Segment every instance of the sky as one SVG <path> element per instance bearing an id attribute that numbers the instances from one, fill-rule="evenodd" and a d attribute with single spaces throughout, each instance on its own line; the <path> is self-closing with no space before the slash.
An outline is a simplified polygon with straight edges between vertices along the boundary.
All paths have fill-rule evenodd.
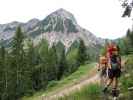
<path id="1" fill-rule="evenodd" d="M 124 9 L 120 6 L 120 4 L 119 0 L 0 0 L 0 24 L 11 23 L 9 22 L 15 21 L 26 22 L 31 19 L 33 18 L 37 18 L 41 20 L 43 19 L 49 14 L 59 9 L 59 8 L 63 8 L 68 11 L 72 13 L 75 17 L 79 25 L 84 28 L 90 31 L 98 37 L 113 39 L 115 39 L 124 36 L 126 33 L 127 29 L 132 27 L 133 20 L 132 22 L 131 18 L 121 18 L 122 13 Z"/>

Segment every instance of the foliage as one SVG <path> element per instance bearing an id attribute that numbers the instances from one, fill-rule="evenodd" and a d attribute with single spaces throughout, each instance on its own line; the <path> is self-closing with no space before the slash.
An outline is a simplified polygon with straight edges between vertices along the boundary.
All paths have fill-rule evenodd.
<path id="1" fill-rule="evenodd" d="M 76 49 L 71 49 L 73 50 L 69 51 L 69 53 L 67 53 L 67 60 L 69 67 L 69 72 L 73 72 L 77 69 L 79 65 L 78 58 L 78 49 L 74 48 Z"/>
<path id="2" fill-rule="evenodd" d="M 133 66 L 133 55 L 128 56 L 128 59 L 127 59 L 125 67 L 126 67 L 126 72 L 124 76 L 123 76 L 121 80 L 122 82 L 122 87 L 127 90 L 128 88 L 133 86 L 133 70 L 132 72 Z"/>
<path id="3" fill-rule="evenodd" d="M 25 36 L 23 32 L 20 27 L 18 27 L 14 36 L 11 42 L 11 47 L 9 50 L 5 48 L 2 44 L 1 42 L 0 47 L 0 96 L 0 100 L 17 100 L 23 96 L 28 96 L 32 95 L 37 91 L 43 90 L 47 90 L 47 88 L 52 87 L 57 83 L 57 81 L 69 75 L 78 69 L 80 60 L 82 64 L 84 63 L 86 59 L 85 46 L 83 42 L 82 41 L 79 47 L 80 48 L 71 48 L 71 50 L 67 53 L 66 54 L 66 49 L 62 43 L 60 42 L 56 44 L 54 44 L 50 47 L 47 40 L 43 39 L 42 40 L 39 44 L 40 45 L 34 45 L 33 41 L 30 39 L 26 41 L 25 40 Z"/>
<path id="4" fill-rule="evenodd" d="M 123 55 L 133 54 L 133 31 L 128 30 L 126 36 L 124 38 L 118 39 L 116 41 L 120 48 L 120 53 Z"/>
<path id="5" fill-rule="evenodd" d="M 21 29 L 21 27 L 18 27 L 16 31 L 15 35 L 11 42 L 11 47 L 9 51 L 5 49 L 1 42 L 0 47 L 1 45 L 0 52 L 0 100 L 16 100 L 20 98 L 25 95 L 25 96 L 29 96 L 33 94 L 35 92 L 40 90 L 44 90 L 55 85 L 53 84 L 56 84 L 56 81 L 60 79 L 69 75 L 76 70 L 79 66 L 77 58 L 78 56 L 77 54 L 78 50 L 76 49 L 72 49 L 70 50 L 72 51 L 67 54 L 66 55 L 66 50 L 63 44 L 60 42 L 55 45 L 54 43 L 52 46 L 53 47 L 49 47 L 48 41 L 44 39 L 39 43 L 40 44 L 36 46 L 35 47 L 33 42 L 30 38 L 26 43 L 26 47 L 24 48 L 25 43 L 24 38 L 25 40 L 25 36 Z M 84 62 L 84 58 L 82 61 Z M 82 50 L 84 49 L 79 49 Z"/>
<path id="6" fill-rule="evenodd" d="M 53 81 L 49 82 L 47 89 L 48 90 L 42 90 L 38 92 L 36 92 L 33 96 L 27 97 L 27 96 L 22 99 L 23 100 L 38 100 L 40 96 L 45 95 L 47 96 L 48 95 L 52 92 L 55 92 L 68 86 L 74 85 L 75 84 L 82 80 L 82 79 L 91 75 L 92 73 L 92 71 L 93 67 L 91 67 L 96 65 L 96 63 L 92 63 L 90 64 L 86 64 L 81 66 L 74 72 L 70 75 L 66 77 L 65 77 L 62 79 L 58 81 Z"/>
<path id="7" fill-rule="evenodd" d="M 80 38 L 80 43 L 78 51 L 78 59 L 77 57 L 79 64 L 84 64 L 87 59 L 87 56 L 86 47 L 83 40 L 81 39 Z"/>
<path id="8" fill-rule="evenodd" d="M 133 66 L 133 55 L 129 55 L 125 57 L 127 58 L 126 63 L 124 67 L 125 67 L 125 73 L 123 73 L 121 79 L 120 80 L 121 84 L 120 89 L 121 87 L 121 92 L 123 93 L 123 97 L 122 95 L 121 100 L 132 100 L 133 97 L 132 92 L 132 91 L 127 90 L 131 87 L 133 87 L 133 70 L 132 72 Z"/>

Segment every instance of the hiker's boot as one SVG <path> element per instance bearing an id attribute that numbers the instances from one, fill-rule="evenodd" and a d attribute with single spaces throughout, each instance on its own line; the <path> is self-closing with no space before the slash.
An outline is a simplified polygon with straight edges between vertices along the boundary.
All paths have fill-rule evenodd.
<path id="1" fill-rule="evenodd" d="M 114 97 L 118 97 L 118 93 L 119 94 L 117 90 L 116 89 L 112 89 L 112 96 Z"/>

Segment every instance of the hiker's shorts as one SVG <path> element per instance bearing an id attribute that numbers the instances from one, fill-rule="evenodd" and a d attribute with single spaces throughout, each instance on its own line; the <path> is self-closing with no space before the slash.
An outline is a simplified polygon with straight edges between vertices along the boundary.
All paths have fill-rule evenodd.
<path id="1" fill-rule="evenodd" d="M 117 68 L 118 69 L 108 69 L 108 77 L 111 79 L 115 78 L 113 77 L 119 78 L 121 74 L 121 70 Z"/>

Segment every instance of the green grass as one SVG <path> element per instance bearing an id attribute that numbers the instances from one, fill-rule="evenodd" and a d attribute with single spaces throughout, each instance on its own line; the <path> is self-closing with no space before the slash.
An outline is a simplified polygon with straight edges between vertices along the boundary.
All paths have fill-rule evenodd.
<path id="1" fill-rule="evenodd" d="M 67 96 L 67 95 L 63 97 L 57 99 L 60 100 L 101 100 L 100 97 L 101 88 L 100 87 L 98 84 L 91 84 L 89 85 L 84 87 L 79 91 L 73 93 Z"/>
<path id="2" fill-rule="evenodd" d="M 94 68 L 95 64 L 96 63 L 90 63 L 92 64 L 88 64 L 78 67 L 80 68 L 69 76 L 59 81 L 54 82 L 52 82 L 57 84 L 53 85 L 55 84 L 52 84 L 52 87 L 47 88 L 47 90 L 43 91 L 45 90 L 42 90 L 38 92 L 36 92 L 33 96 L 29 97 L 23 97 L 22 100 L 40 100 L 40 96 L 45 95 L 49 95 L 49 94 L 54 92 L 54 93 L 61 90 L 66 87 L 69 86 L 73 85 L 80 81 L 80 80 L 89 76 L 89 72 L 90 73 L 92 68 Z"/>

